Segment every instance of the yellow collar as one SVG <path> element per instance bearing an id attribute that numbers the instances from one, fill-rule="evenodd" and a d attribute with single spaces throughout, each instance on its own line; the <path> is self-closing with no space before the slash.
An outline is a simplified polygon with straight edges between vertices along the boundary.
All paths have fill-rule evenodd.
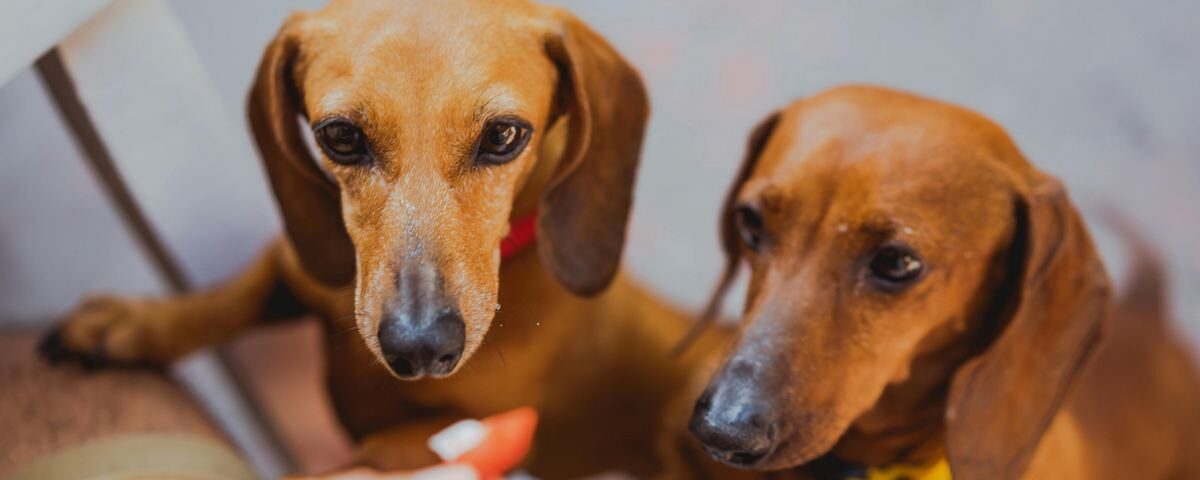
<path id="1" fill-rule="evenodd" d="M 936 461 L 923 465 L 895 465 L 884 467 L 873 467 L 868 469 L 865 476 L 854 480 L 952 480 L 951 471 L 948 462 L 944 457 Z"/>

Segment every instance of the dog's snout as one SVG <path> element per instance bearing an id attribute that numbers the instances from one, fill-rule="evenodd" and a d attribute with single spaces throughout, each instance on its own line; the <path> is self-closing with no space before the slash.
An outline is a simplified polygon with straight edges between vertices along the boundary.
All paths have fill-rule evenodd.
<path id="1" fill-rule="evenodd" d="M 408 379 L 416 379 L 425 375 L 436 376 L 444 376 L 453 371 L 463 354 L 465 341 L 465 322 L 457 309 L 446 309 L 424 318 L 403 313 L 388 315 L 381 324 L 378 334 L 380 348 L 386 362 L 396 375 Z"/>
<path id="2" fill-rule="evenodd" d="M 731 381 L 723 380 L 724 375 L 716 379 L 696 402 L 689 425 L 691 432 L 718 461 L 737 467 L 746 468 L 751 467 L 769 455 L 776 448 L 777 424 L 774 409 L 752 382 L 745 381 L 745 377 L 738 377 Z"/>

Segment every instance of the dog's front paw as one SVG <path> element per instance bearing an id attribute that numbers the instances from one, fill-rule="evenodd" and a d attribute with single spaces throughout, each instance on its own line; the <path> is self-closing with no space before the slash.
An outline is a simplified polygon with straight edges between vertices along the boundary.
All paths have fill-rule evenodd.
<path id="1" fill-rule="evenodd" d="M 156 342 L 156 328 L 170 320 L 163 317 L 164 311 L 161 305 L 148 301 L 109 296 L 99 296 L 86 299 L 65 316 L 61 324 L 44 337 L 39 347 L 40 354 L 52 363 L 76 361 L 89 370 L 110 365 L 127 366 L 160 366 L 170 361 Z"/>

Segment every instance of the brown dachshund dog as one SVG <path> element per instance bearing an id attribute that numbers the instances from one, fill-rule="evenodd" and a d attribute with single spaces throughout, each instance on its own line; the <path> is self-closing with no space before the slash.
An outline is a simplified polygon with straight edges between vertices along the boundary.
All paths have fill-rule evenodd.
<path id="1" fill-rule="evenodd" d="M 946 463 L 956 479 L 1054 478 L 1127 479 L 1200 478 L 1200 383 L 1182 343 L 1170 334 L 1154 262 L 1138 261 L 1129 291 L 1118 299 L 1111 298 L 1109 280 L 1082 221 L 1059 182 L 1030 165 L 1002 129 L 978 114 L 950 105 L 880 88 L 844 86 L 794 103 L 761 124 L 751 138 L 748 157 L 726 202 L 722 240 L 734 270 L 743 259 L 751 268 L 749 293 L 736 345 L 695 406 L 690 429 L 717 459 L 739 467 L 766 470 L 806 465 L 835 478 L 839 469 Z"/>
<path id="2" fill-rule="evenodd" d="M 82 303 L 45 345 L 52 356 L 81 356 L 125 363 L 166 363 L 202 346 L 224 341 L 258 321 L 314 314 L 324 320 L 328 355 L 328 388 L 342 424 L 360 444 L 360 463 L 384 469 L 424 466 L 436 460 L 423 445 L 430 434 L 461 418 L 485 416 L 523 405 L 537 406 L 542 420 L 528 468 L 543 478 L 560 479 L 619 469 L 644 478 L 663 470 L 656 443 L 666 406 L 687 383 L 701 354 L 676 359 L 667 354 L 690 322 L 618 273 L 649 102 L 638 74 L 607 42 L 567 12 L 521 0 L 336 0 L 320 11 L 292 15 L 266 50 L 248 101 L 251 125 L 284 219 L 287 233 L 236 279 L 197 294 L 164 299 L 98 298 Z M 299 122 L 312 130 L 321 154 L 313 156 Z"/>

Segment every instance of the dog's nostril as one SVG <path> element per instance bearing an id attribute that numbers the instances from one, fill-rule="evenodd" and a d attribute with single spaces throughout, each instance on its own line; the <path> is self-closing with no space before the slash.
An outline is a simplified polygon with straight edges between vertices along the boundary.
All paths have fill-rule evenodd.
<path id="1" fill-rule="evenodd" d="M 386 359 L 389 365 L 397 375 L 405 377 L 412 376 L 416 373 L 412 363 L 403 358 L 397 357 L 391 357 Z"/>
<path id="2" fill-rule="evenodd" d="M 454 363 L 458 356 L 454 354 L 445 354 L 438 358 L 437 363 L 445 365 Z"/>
<path id="3" fill-rule="evenodd" d="M 773 425 L 769 423 L 763 415 L 759 414 L 752 414 L 746 419 L 746 423 L 752 428 L 756 430 L 767 430 L 768 435 L 769 437 L 772 429 L 773 429 Z"/>

